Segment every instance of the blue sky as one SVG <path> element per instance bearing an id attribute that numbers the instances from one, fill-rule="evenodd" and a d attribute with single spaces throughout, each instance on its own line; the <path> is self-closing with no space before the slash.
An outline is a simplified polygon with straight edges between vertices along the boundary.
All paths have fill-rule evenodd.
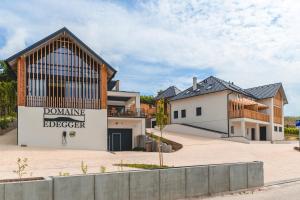
<path id="1" fill-rule="evenodd" d="M 300 5 L 300 0 L 242 0 L 193 0 L 189 1 L 175 0 L 155 0 L 151 1 L 135 0 L 116 1 L 76 0 L 71 2 L 66 0 L 36 0 L 18 1 L 2 0 L 0 7 L 0 59 L 4 59 L 51 33 L 64 26 L 68 28 L 118 70 L 118 74 L 116 78 L 121 80 L 121 89 L 139 91 L 143 94 L 152 94 L 171 85 L 177 85 L 181 90 L 191 85 L 193 76 L 197 76 L 200 80 L 212 75 L 234 83 L 244 88 L 271 83 L 283 82 L 290 104 L 286 106 L 286 115 L 300 115 L 300 107 L 297 103 L 300 99 L 300 19 L 299 15 Z"/>

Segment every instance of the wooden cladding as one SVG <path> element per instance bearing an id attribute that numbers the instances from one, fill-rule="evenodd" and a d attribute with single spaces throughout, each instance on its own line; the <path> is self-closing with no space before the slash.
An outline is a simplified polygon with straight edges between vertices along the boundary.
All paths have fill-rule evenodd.
<path id="1" fill-rule="evenodd" d="M 101 97 L 106 96 L 107 88 L 107 70 L 105 65 L 99 62 L 90 54 L 75 43 L 71 38 L 61 35 L 55 39 L 48 42 L 48 43 L 26 56 L 23 69 L 26 67 L 26 90 L 26 98 L 24 94 L 24 102 L 26 99 L 26 106 L 39 107 L 70 107 L 86 109 L 101 109 Z M 102 68 L 104 69 L 102 73 Z"/>
<path id="2" fill-rule="evenodd" d="M 252 110 L 245 108 L 246 107 L 242 104 L 234 102 L 230 102 L 229 107 L 229 114 L 230 118 L 246 118 L 263 121 L 268 122 L 270 122 L 270 116 L 266 114 L 259 112 L 255 110 Z"/>
<path id="3" fill-rule="evenodd" d="M 107 109 L 107 91 L 106 93 L 107 89 L 107 67 L 104 65 L 102 65 L 101 68 L 101 73 L 100 71 L 101 79 L 100 77 L 101 83 L 100 85 L 101 87 L 100 91 L 102 91 L 101 94 L 101 109 Z"/>
<path id="4" fill-rule="evenodd" d="M 274 118 L 274 123 L 281 124 L 282 124 L 283 119 L 282 108 L 281 108 L 274 106 L 273 110 L 274 114 L 273 116 Z"/>
<path id="5" fill-rule="evenodd" d="M 17 78 L 18 76 L 17 89 L 18 93 L 17 98 L 17 102 L 18 106 L 25 106 L 26 102 L 26 76 L 25 63 L 25 59 L 22 57 L 20 57 L 17 62 Z"/>
<path id="6" fill-rule="evenodd" d="M 283 98 L 280 92 L 277 92 L 276 96 L 274 98 L 274 105 L 281 108 L 283 104 Z"/>

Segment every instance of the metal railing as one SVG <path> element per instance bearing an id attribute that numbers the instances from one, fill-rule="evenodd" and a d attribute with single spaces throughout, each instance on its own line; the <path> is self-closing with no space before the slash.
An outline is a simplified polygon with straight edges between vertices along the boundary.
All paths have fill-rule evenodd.
<path id="1" fill-rule="evenodd" d="M 131 118 L 140 117 L 144 117 L 146 116 L 144 110 L 142 109 L 127 109 L 120 111 L 110 109 L 109 111 L 108 109 L 108 117 L 133 117 Z"/>

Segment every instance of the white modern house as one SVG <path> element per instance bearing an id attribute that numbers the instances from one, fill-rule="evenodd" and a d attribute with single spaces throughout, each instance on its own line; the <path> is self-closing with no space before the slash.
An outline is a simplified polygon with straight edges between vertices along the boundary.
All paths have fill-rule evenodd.
<path id="1" fill-rule="evenodd" d="M 18 95 L 18 145 L 61 148 L 105 150 L 114 151 L 125 151 L 132 150 L 137 144 L 136 136 L 145 134 L 145 120 L 143 114 L 140 109 L 140 94 L 137 92 L 127 92 L 119 90 L 119 81 L 113 81 L 116 70 L 65 27 L 37 42 L 25 49 L 6 59 L 6 63 L 17 73 Z"/>
<path id="2" fill-rule="evenodd" d="M 211 76 L 198 83 L 196 78 L 193 78 L 193 86 L 181 92 L 174 97 L 170 99 L 171 111 L 171 124 L 180 124 L 203 129 L 225 136 L 232 137 L 242 137 L 251 140 L 262 140 L 275 141 L 284 139 L 284 105 L 288 103 L 282 84 L 278 83 L 260 86 L 252 88 L 244 89 L 235 85 L 234 83 L 225 81 Z"/>

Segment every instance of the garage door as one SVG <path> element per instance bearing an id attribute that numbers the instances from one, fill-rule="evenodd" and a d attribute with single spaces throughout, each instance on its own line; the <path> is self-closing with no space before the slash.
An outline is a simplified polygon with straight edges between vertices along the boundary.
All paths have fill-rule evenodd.
<path id="1" fill-rule="evenodd" d="M 132 129 L 108 129 L 108 150 L 111 151 L 131 151 L 132 149 Z"/>

